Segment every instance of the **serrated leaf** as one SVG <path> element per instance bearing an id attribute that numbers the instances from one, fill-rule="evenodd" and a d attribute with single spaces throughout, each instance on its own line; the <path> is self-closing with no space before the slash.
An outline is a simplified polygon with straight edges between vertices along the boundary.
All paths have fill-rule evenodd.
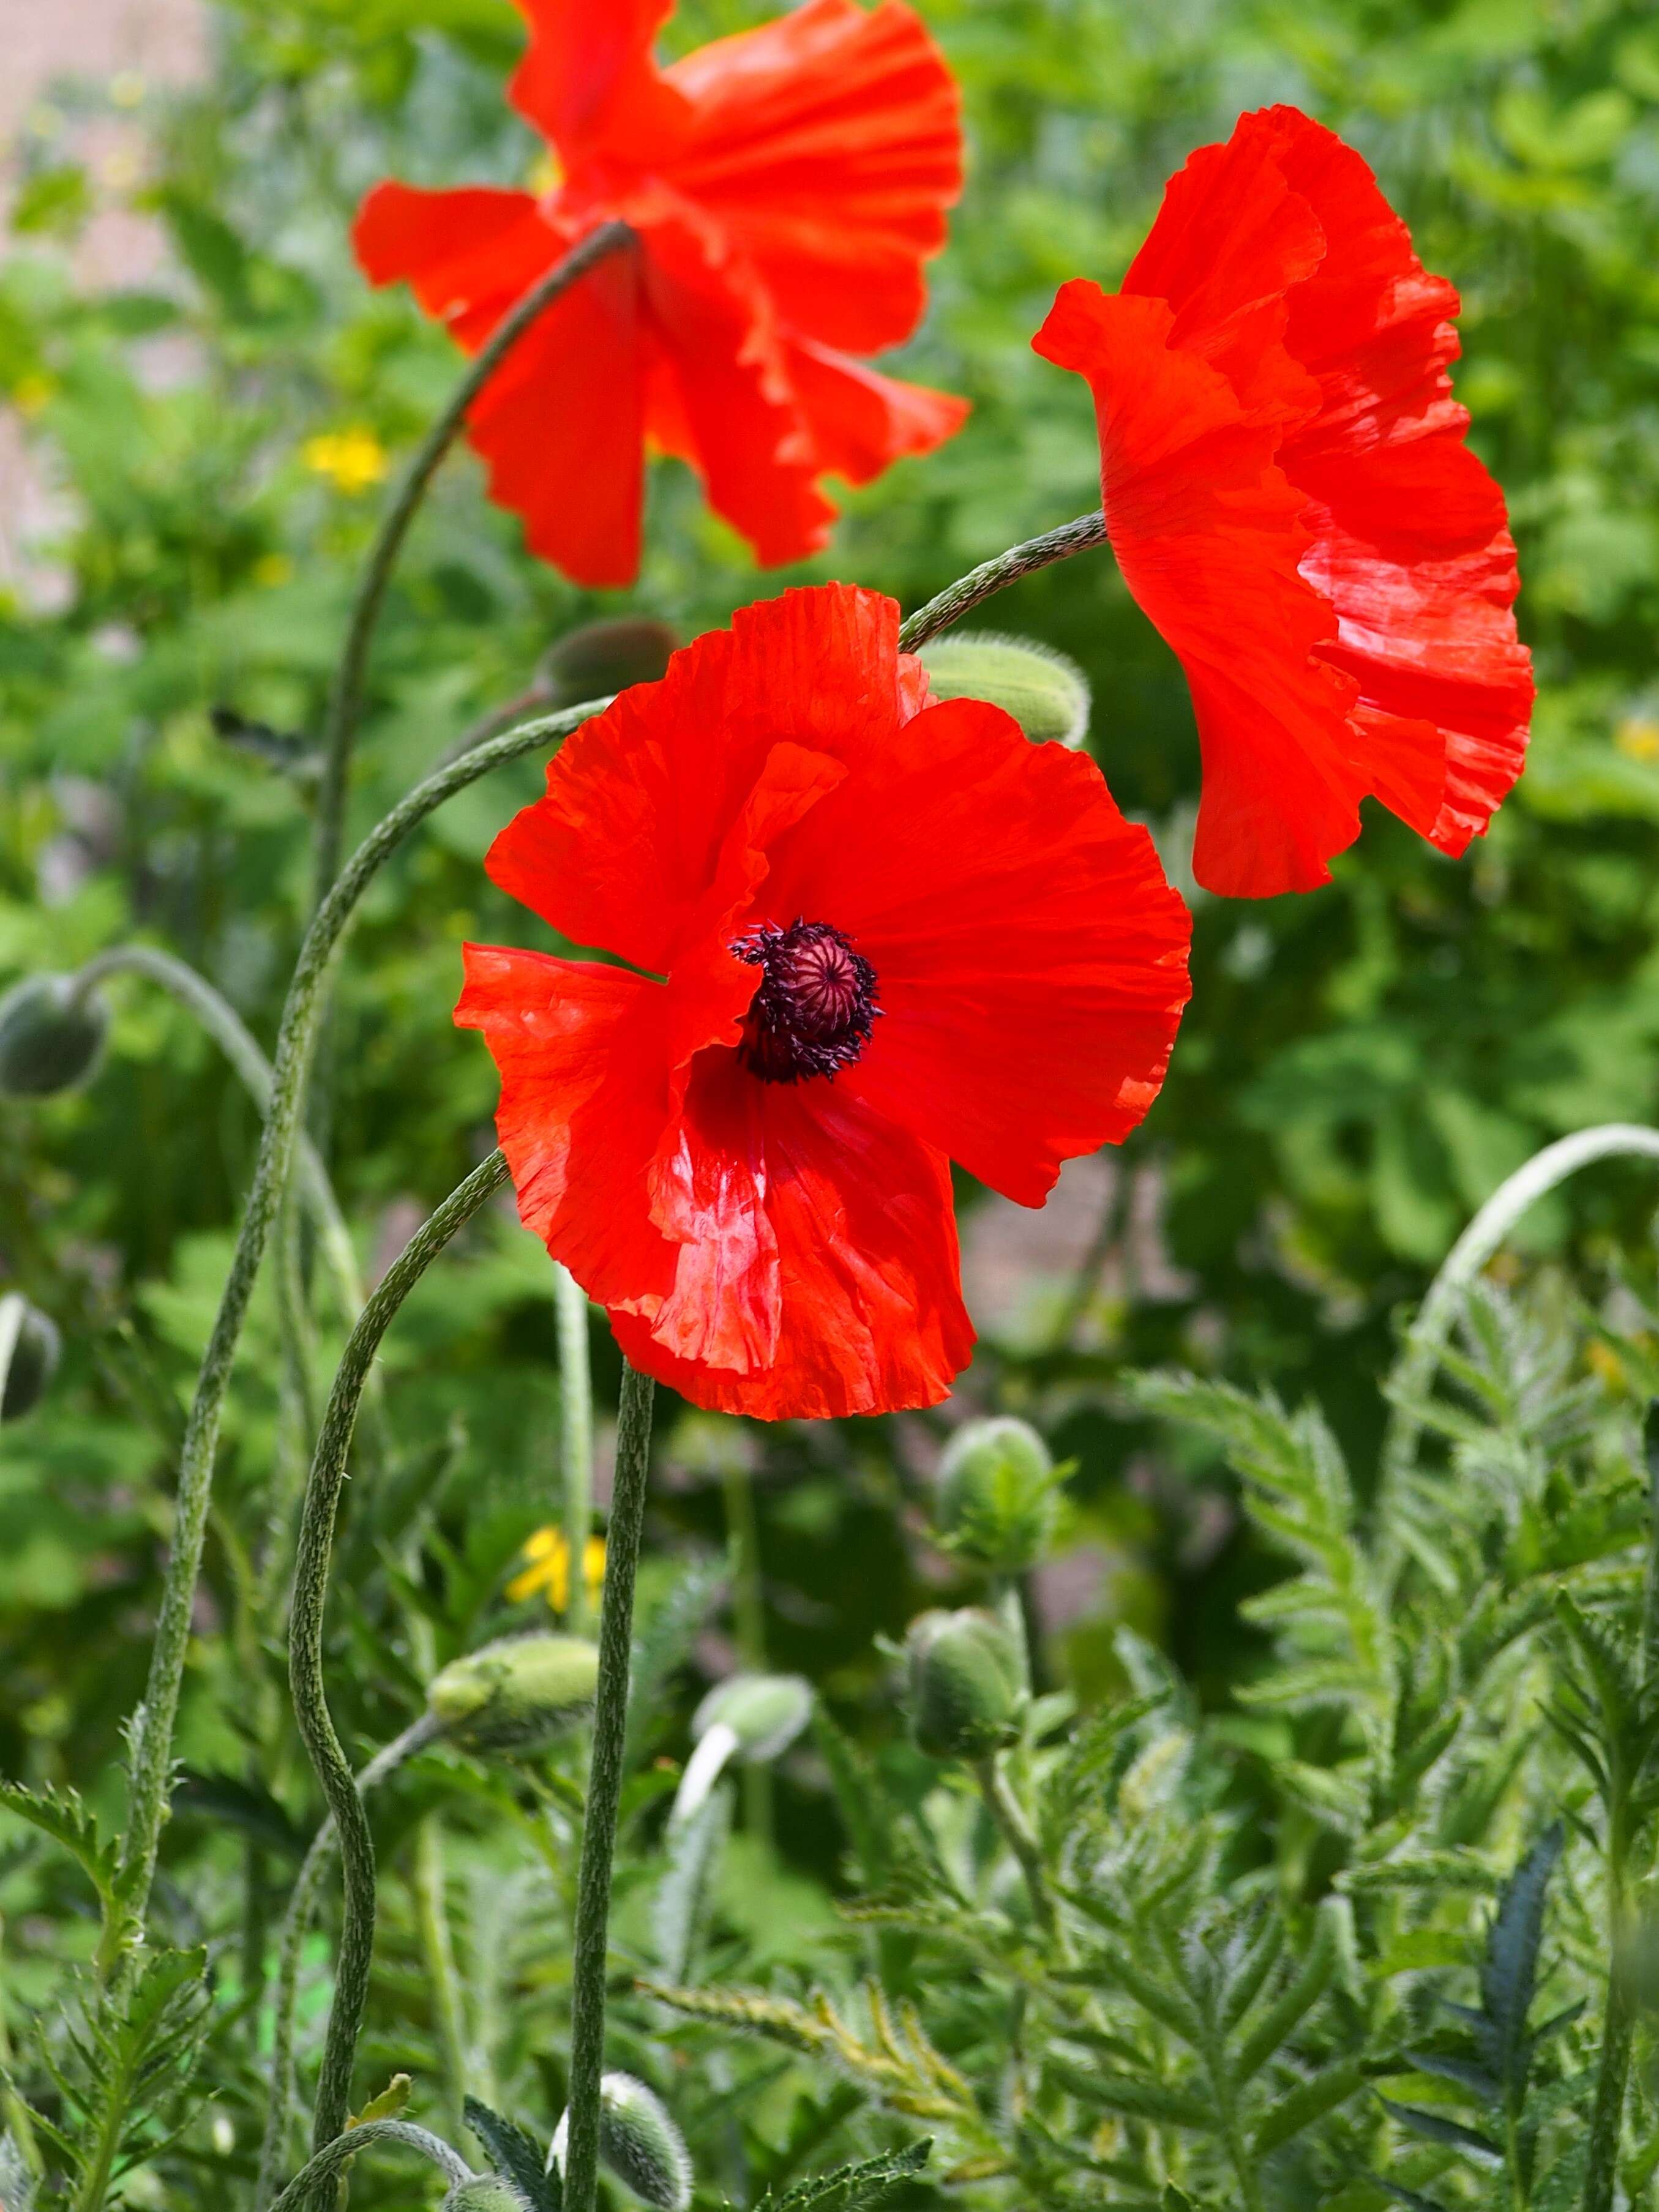
<path id="1" fill-rule="evenodd" d="M 1381 2098 L 1379 2101 L 1395 2119 L 1425 2139 L 1462 2150 L 1489 2165 L 1502 2166 L 1504 2156 L 1498 2144 L 1476 2130 L 1437 2112 Z"/>
<path id="2" fill-rule="evenodd" d="M 1212 2100 L 1128 2075 L 1103 2069 L 1092 2073 L 1052 2057 L 1047 2062 L 1044 2074 L 1084 2103 L 1107 2112 L 1209 2134 L 1218 2131 L 1220 2123 Z"/>
<path id="3" fill-rule="evenodd" d="M 927 2167 L 933 2148 L 932 2138 L 922 2138 L 902 2149 L 882 2154 L 796 2183 L 780 2197 L 769 2191 L 755 2209 L 755 2212 L 866 2212 Z"/>
<path id="4" fill-rule="evenodd" d="M 494 2172 L 515 2185 L 526 2197 L 532 2212 L 561 2212 L 561 2193 L 556 2187 L 556 2174 L 548 2173 L 545 2154 L 528 2130 L 498 2114 L 471 2095 L 465 2097 L 464 2109 L 466 2124 L 483 2146 Z"/>
<path id="5" fill-rule="evenodd" d="M 406 2107 L 412 2090 L 412 2077 L 405 2073 L 393 2075 L 386 2088 L 367 2102 L 359 2113 L 348 2117 L 347 2128 L 360 2126 L 374 2121 L 398 2118 Z"/>
<path id="6" fill-rule="evenodd" d="M 1558 1820 L 1534 1844 L 1505 1887 L 1489 1935 L 1480 1976 L 1482 2005 L 1493 2034 L 1493 2069 L 1516 2104 L 1524 2092 L 1528 2058 L 1528 2018 L 1534 1994 L 1547 1887 L 1565 1844 L 1565 1831 Z"/>
<path id="7" fill-rule="evenodd" d="M 0 1808 L 27 1821 L 72 1855 L 88 1875 L 106 1907 L 113 1904 L 118 1853 L 116 1842 L 101 1838 L 94 1816 L 74 1790 L 33 1790 L 11 1781 L 0 1780 Z"/>

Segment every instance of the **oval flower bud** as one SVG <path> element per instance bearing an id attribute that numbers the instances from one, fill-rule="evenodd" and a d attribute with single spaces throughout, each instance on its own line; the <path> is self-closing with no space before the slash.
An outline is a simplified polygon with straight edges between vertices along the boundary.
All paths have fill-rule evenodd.
<path id="1" fill-rule="evenodd" d="M 26 977 L 0 998 L 0 1097 L 45 1097 L 68 1091 L 88 1077 L 94 1066 L 108 1029 L 108 1013 L 103 1001 L 94 993 L 80 993 L 74 975 L 46 975 Z"/>
<path id="2" fill-rule="evenodd" d="M 1018 1739 L 1026 1694 L 1023 1657 L 1010 1631 L 991 1613 L 976 1607 L 955 1611 L 933 1610 L 913 1621 L 907 1638 L 912 1730 L 918 1748 L 935 1758 L 982 1759 Z"/>
<path id="3" fill-rule="evenodd" d="M 598 1647 L 585 1638 L 550 1632 L 500 1639 L 451 1662 L 436 1674 L 428 1687 L 428 1709 L 450 1740 L 471 1751 L 528 1751 L 546 1744 L 584 1715 L 592 1705 L 598 1682 Z"/>
<path id="4" fill-rule="evenodd" d="M 919 655 L 927 672 L 930 696 L 936 699 L 973 698 L 999 706 L 1012 716 L 1032 742 L 1057 742 L 1074 749 L 1082 746 L 1088 732 L 1091 700 L 1089 682 L 1081 668 L 1064 654 L 1037 642 L 999 634 L 951 632 L 922 647 Z"/>
<path id="5" fill-rule="evenodd" d="M 601 2162 L 639 2197 L 661 2212 L 684 2212 L 691 2199 L 693 2165 L 682 2135 L 659 2099 L 643 2082 L 623 2072 L 610 2072 L 602 2077 L 599 2148 Z M 547 2165 L 564 2174 L 568 2125 L 568 2110 L 557 2124 Z"/>
<path id="6" fill-rule="evenodd" d="M 532 2212 L 529 2201 L 513 2182 L 494 2174 L 475 2176 L 454 2187 L 444 2198 L 440 2212 Z"/>
<path id="7" fill-rule="evenodd" d="M 61 1350 L 61 1335 L 52 1320 L 15 1291 L 0 1299 L 0 1421 L 12 1422 L 27 1413 L 40 1401 L 56 1370 Z"/>
<path id="8" fill-rule="evenodd" d="M 568 706 L 617 693 L 635 684 L 659 680 L 679 642 L 676 631 L 664 622 L 644 617 L 626 616 L 597 620 L 578 627 L 557 641 L 543 657 L 542 673 L 557 706 Z"/>
<path id="9" fill-rule="evenodd" d="M 1044 1441 L 1029 1424 L 1012 1416 L 969 1421 L 951 1437 L 939 1462 L 935 1517 L 939 1532 L 950 1550 L 1004 1575 L 1021 1573 L 1041 1558 L 1054 1532 L 1058 1506 L 1053 1461 Z"/>
<path id="10" fill-rule="evenodd" d="M 716 1725 L 728 1728 L 735 1737 L 737 1754 L 746 1761 L 764 1763 L 776 1758 L 797 1738 L 811 1719 L 815 1697 L 811 1685 L 802 1676 L 740 1672 L 715 1685 L 700 1703 L 691 1723 L 693 1737 L 702 1741 Z"/>

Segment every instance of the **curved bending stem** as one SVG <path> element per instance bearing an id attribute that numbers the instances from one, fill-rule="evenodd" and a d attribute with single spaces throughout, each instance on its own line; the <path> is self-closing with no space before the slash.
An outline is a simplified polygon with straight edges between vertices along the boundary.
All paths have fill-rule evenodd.
<path id="1" fill-rule="evenodd" d="M 384 818 L 352 857 L 311 922 L 291 981 L 273 1060 L 270 1103 L 238 1242 L 198 1378 L 182 1449 L 173 1535 L 143 1703 L 134 1718 L 131 1797 L 121 1862 L 122 1894 L 130 1932 L 143 1923 L 170 1789 L 173 1736 L 210 1498 L 218 1432 L 230 1375 L 256 1279 L 294 1158 L 306 1085 L 331 958 L 368 884 L 408 833 L 451 796 L 493 769 L 572 732 L 609 703 L 600 699 L 520 725 L 426 779 Z"/>
<path id="2" fill-rule="evenodd" d="M 1382 1449 L 1376 1522 L 1386 1544 L 1395 1493 L 1411 1469 L 1422 1426 L 1407 1408 L 1428 1389 L 1464 1297 L 1471 1285 L 1530 1206 L 1584 1166 L 1609 1157 L 1638 1156 L 1659 1160 L 1659 1129 L 1615 1122 L 1583 1130 L 1547 1146 L 1506 1179 L 1475 1214 L 1442 1265 L 1412 1325 L 1391 1377 L 1390 1394 L 1395 1402 Z"/>
<path id="3" fill-rule="evenodd" d="M 605 222 L 583 239 L 507 313 L 474 360 L 410 464 L 376 538 L 362 576 L 329 705 L 316 811 L 314 860 L 314 903 L 319 907 L 338 872 L 351 751 L 360 717 L 368 657 L 389 580 L 407 532 L 434 475 L 462 428 L 466 413 L 514 345 L 549 305 L 607 256 L 632 243 L 634 234 L 626 222 Z"/>
<path id="4" fill-rule="evenodd" d="M 1103 511 L 1098 510 L 1012 548 L 977 567 L 910 616 L 902 625 L 898 639 L 902 651 L 915 652 L 994 594 L 1053 562 L 1108 542 Z"/>
<path id="5" fill-rule="evenodd" d="M 228 1000 L 193 968 L 160 949 L 141 945 L 118 945 L 94 957 L 76 973 L 76 990 L 86 991 L 111 974 L 133 973 L 156 982 L 197 1017 L 205 1031 L 218 1044 L 263 1115 L 269 1109 L 273 1079 L 270 1062 Z M 361 1311 L 364 1296 L 354 1248 L 324 1163 L 308 1139 L 298 1139 L 297 1160 L 302 1193 L 315 1220 L 348 1323 Z"/>
<path id="6" fill-rule="evenodd" d="M 314 1455 L 300 1524 L 290 1630 L 289 1677 L 297 1723 L 337 1826 L 344 1875 L 345 1908 L 335 1990 L 313 2123 L 313 2147 L 319 2150 L 339 2133 L 347 2118 L 353 2057 L 368 1990 L 375 1911 L 374 1850 L 362 1796 L 331 1721 L 323 1678 L 323 1625 L 333 1534 L 352 1433 L 369 1367 L 390 1322 L 428 1266 L 508 1177 L 507 1164 L 498 1149 L 456 1188 L 414 1236 L 385 1275 L 353 1331 L 337 1374 Z"/>
<path id="7" fill-rule="evenodd" d="M 294 2028 L 301 1953 L 336 1842 L 336 1826 L 330 1814 L 315 1833 L 295 1881 L 281 1934 L 268 2106 L 254 2197 L 254 2212 L 264 2212 L 275 2187 L 277 2169 L 284 2156 L 294 2091 Z M 355 1780 L 360 1799 L 439 1736 L 441 1726 L 430 1713 L 424 1713 L 366 1764 Z"/>
<path id="8" fill-rule="evenodd" d="M 565 2212 L 595 2212 L 604 2049 L 610 1897 L 622 1778 L 631 1654 L 635 1586 L 643 1523 L 654 1384 L 623 1360 L 614 1479 L 599 1623 L 599 1679 L 575 1910 L 568 2131 L 562 2202 Z"/>
<path id="9" fill-rule="evenodd" d="M 368 2120 L 334 2140 L 314 2155 L 277 2198 L 271 2212 L 296 2212 L 316 2194 L 332 2203 L 332 2184 L 358 2154 L 377 2143 L 395 2143 L 419 2153 L 440 2169 L 450 2188 L 456 2188 L 477 2177 L 451 2146 L 423 2128 L 399 2120 Z"/>

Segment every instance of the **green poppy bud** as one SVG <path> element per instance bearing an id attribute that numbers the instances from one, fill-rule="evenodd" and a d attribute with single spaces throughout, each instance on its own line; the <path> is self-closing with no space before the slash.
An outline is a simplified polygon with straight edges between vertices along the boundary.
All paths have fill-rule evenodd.
<path id="1" fill-rule="evenodd" d="M 996 634 L 951 632 L 922 647 L 919 655 L 927 672 L 930 696 L 937 699 L 974 698 L 994 703 L 1012 715 L 1032 742 L 1058 742 L 1071 748 L 1081 747 L 1087 734 L 1091 702 L 1090 686 L 1083 671 L 1066 656 L 1036 642 Z"/>
<path id="2" fill-rule="evenodd" d="M 92 1073 L 108 1030 L 108 1013 L 101 1000 L 94 993 L 81 994 L 74 975 L 46 975 L 26 977 L 0 998 L 0 1097 L 46 1097 L 71 1089 Z"/>
<path id="3" fill-rule="evenodd" d="M 599 1663 L 597 1645 L 579 1637 L 549 1632 L 501 1639 L 454 1661 L 440 1671 L 428 1686 L 428 1710 L 450 1740 L 471 1751 L 527 1751 L 543 1747 L 590 1711 L 596 1694 Z"/>
<path id="4" fill-rule="evenodd" d="M 601 2162 L 639 2197 L 661 2212 L 684 2212 L 692 2195 L 693 2167 L 684 2138 L 659 2099 L 643 2083 L 624 2072 L 610 2072 L 602 2077 L 599 2148 Z M 558 2124 L 549 2154 L 548 2167 L 564 2174 L 568 2123 L 568 2110 Z"/>
<path id="5" fill-rule="evenodd" d="M 515 2185 L 502 2177 L 493 2175 L 475 2176 L 453 2188 L 444 2198 L 440 2212 L 532 2212 L 529 2201 Z"/>
<path id="6" fill-rule="evenodd" d="M 715 1726 L 729 1729 L 735 1738 L 737 1753 L 746 1761 L 765 1763 L 779 1756 L 800 1734 L 811 1719 L 815 1697 L 811 1685 L 801 1676 L 744 1673 L 733 1674 L 710 1689 L 697 1708 L 691 1724 L 694 1737 L 702 1741 Z"/>
<path id="7" fill-rule="evenodd" d="M 1042 1557 L 1053 1534 L 1058 1506 L 1054 1463 L 1043 1439 L 1025 1422 L 1010 1416 L 969 1421 L 951 1437 L 939 1463 L 935 1518 L 945 1546 L 961 1556 L 1003 1574 L 1020 1574 Z"/>
<path id="8" fill-rule="evenodd" d="M 995 1615 L 982 1609 L 969 1608 L 952 1612 L 933 1609 L 913 1621 L 907 1639 L 912 1729 L 917 1747 L 935 1759 L 983 1759 L 1018 1739 L 1026 1693 L 1023 1657 L 1012 1634 Z"/>
<path id="9" fill-rule="evenodd" d="M 626 616 L 598 620 L 578 627 L 556 641 L 543 657 L 542 673 L 557 706 L 567 706 L 618 692 L 635 684 L 659 680 L 680 641 L 670 625 L 650 617 Z"/>
<path id="10" fill-rule="evenodd" d="M 56 1370 L 61 1350 L 60 1333 L 50 1318 L 15 1291 L 0 1298 L 0 1421 L 17 1420 L 32 1410 L 43 1396 Z"/>

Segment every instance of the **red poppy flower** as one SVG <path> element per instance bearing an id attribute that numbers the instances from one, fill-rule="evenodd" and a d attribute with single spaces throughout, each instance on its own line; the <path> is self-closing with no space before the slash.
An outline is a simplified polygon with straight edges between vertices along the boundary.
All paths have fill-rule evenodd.
<path id="1" fill-rule="evenodd" d="M 853 0 L 811 0 L 776 22 L 718 41 L 659 71 L 650 49 L 673 0 L 520 0 L 532 34 L 508 96 L 556 149 L 562 180 L 544 195 L 485 188 L 434 192 L 384 182 L 366 197 L 353 234 L 359 264 L 374 283 L 409 279 L 422 307 L 476 351 L 509 307 L 583 236 L 609 217 L 624 218 L 638 233 L 639 251 L 610 257 L 539 317 L 471 409 L 469 435 L 488 466 L 490 497 L 522 516 L 532 550 L 586 586 L 626 585 L 638 568 L 645 441 L 687 460 L 702 477 L 710 502 L 770 565 L 801 559 L 825 544 L 836 511 L 817 484 L 826 472 L 862 484 L 902 455 L 927 453 L 961 425 L 965 402 L 882 375 L 858 359 L 907 338 L 926 303 L 921 262 L 939 248 L 962 178 L 958 94 L 942 57 L 910 9 L 890 0 L 867 13 Z"/>
<path id="2" fill-rule="evenodd" d="M 491 877 L 574 943 L 605 948 L 629 967 L 470 945 L 458 1023 L 483 1030 L 502 1078 L 498 1126 L 526 1223 L 607 1310 L 626 1356 L 700 1405 L 768 1418 L 833 1416 L 937 1402 L 969 1357 L 974 1335 L 961 1299 L 950 1161 L 1022 1203 L 1040 1205 L 1066 1158 L 1123 1139 L 1158 1094 L 1187 992 L 1188 919 L 1145 830 L 1123 821 L 1092 761 L 1058 745 L 1034 746 L 1000 708 L 966 699 L 929 703 L 921 664 L 897 651 L 897 607 L 883 596 L 834 584 L 753 606 L 676 655 L 661 683 L 633 688 L 572 738 L 549 767 L 546 794 L 502 831 L 487 860 Z"/>
<path id="3" fill-rule="evenodd" d="M 1486 826 L 1521 771 L 1534 687 L 1511 611 L 1519 581 L 1501 492 L 1464 443 L 1468 416 L 1450 397 L 1457 293 L 1425 271 L 1360 155 L 1294 108 L 1244 116 L 1227 144 L 1199 149 L 1169 185 L 1159 216 L 1115 296 L 1081 280 L 1065 284 L 1034 344 L 1044 356 L 1086 377 L 1096 395 L 1108 532 L 1129 589 L 1182 659 L 1192 691 L 1205 769 L 1194 870 L 1206 888 L 1239 896 L 1309 889 L 1328 879 L 1328 860 L 1358 836 L 1359 800 L 1371 795 L 1454 857 Z"/>

